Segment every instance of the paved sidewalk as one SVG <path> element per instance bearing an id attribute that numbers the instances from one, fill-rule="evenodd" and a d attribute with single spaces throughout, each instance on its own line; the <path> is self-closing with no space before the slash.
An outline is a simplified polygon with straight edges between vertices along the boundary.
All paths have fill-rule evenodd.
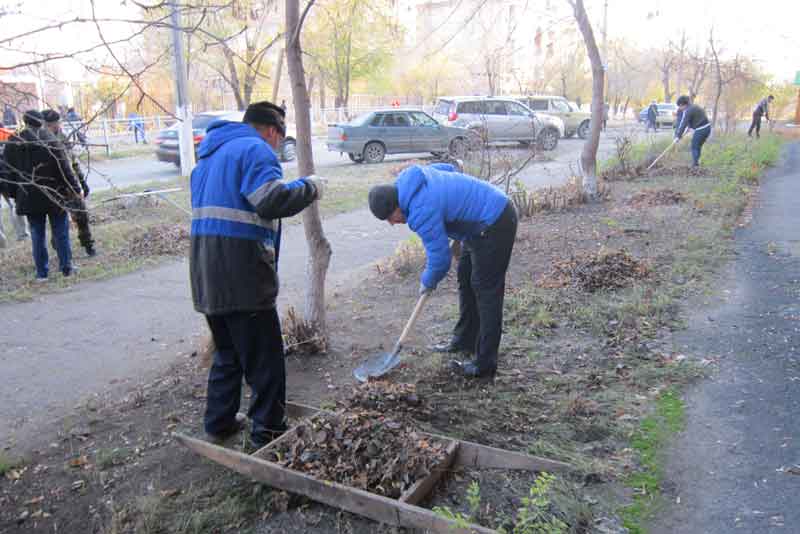
<path id="1" fill-rule="evenodd" d="M 800 144 L 788 145 L 783 162 L 765 179 L 751 225 L 736 233 L 737 256 L 728 300 L 717 309 L 707 312 L 679 339 L 680 348 L 705 357 L 720 356 L 720 374 L 704 382 L 688 395 L 688 426 L 669 455 L 665 472 L 668 479 L 665 495 L 674 504 L 653 524 L 652 534 L 727 534 L 733 532 L 752 534 L 800 531 L 800 346 L 800 212 Z"/>
<path id="2" fill-rule="evenodd" d="M 77 403 L 93 394 L 135 383 L 154 375 L 194 349 L 197 336 L 203 333 L 202 317 L 193 310 L 188 279 L 188 262 L 181 261 L 104 281 L 81 284 L 63 293 L 44 295 L 31 302 L 0 305 L 0 366 L 3 378 L 0 394 L 0 448 L 8 444 L 26 442 L 41 425 L 47 425 L 69 413 Z M 411 235 L 406 227 L 393 227 L 372 217 L 368 210 L 360 210 L 327 219 L 324 224 L 333 249 L 328 288 L 379 259 L 392 254 L 398 242 Z M 283 305 L 294 297 L 301 305 L 305 278 L 306 248 L 302 225 L 286 225 L 284 231 L 279 269 Z"/>

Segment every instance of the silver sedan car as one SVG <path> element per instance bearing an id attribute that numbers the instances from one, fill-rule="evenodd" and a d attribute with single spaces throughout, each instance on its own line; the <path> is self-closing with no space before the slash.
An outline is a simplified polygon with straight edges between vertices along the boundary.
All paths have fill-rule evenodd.
<path id="1" fill-rule="evenodd" d="M 329 124 L 327 143 L 328 150 L 347 154 L 352 161 L 358 163 L 377 163 L 383 161 L 386 154 L 416 153 L 429 152 L 437 156 L 448 154 L 458 158 L 463 157 L 467 150 L 469 131 L 464 128 L 443 126 L 428 114 L 420 110 L 388 108 L 363 114 L 344 124 Z"/>

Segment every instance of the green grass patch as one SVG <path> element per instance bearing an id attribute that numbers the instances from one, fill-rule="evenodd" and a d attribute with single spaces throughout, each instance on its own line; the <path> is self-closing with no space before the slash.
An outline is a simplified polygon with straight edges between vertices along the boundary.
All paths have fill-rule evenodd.
<path id="1" fill-rule="evenodd" d="M 667 390 L 660 395 L 656 401 L 654 413 L 641 421 L 639 428 L 631 438 L 631 447 L 638 455 L 639 469 L 628 477 L 624 483 L 634 491 L 633 502 L 619 510 L 624 526 L 630 530 L 631 534 L 647 534 L 646 524 L 660 504 L 661 495 L 660 488 L 663 476 L 662 452 L 672 436 L 683 429 L 685 424 L 685 405 L 675 390 Z"/>
<path id="2" fill-rule="evenodd" d="M 62 290 L 83 281 L 107 279 L 186 256 L 188 241 L 165 246 L 158 234 L 165 228 L 189 228 L 191 204 L 189 180 L 183 176 L 167 181 L 154 181 L 127 187 L 95 192 L 90 198 L 91 229 L 99 255 L 94 258 L 88 258 L 78 242 L 76 229 L 73 224 L 71 235 L 73 259 L 79 268 L 78 272 L 67 278 L 61 276 L 55 251 L 50 247 L 50 278 L 46 284 L 35 283 L 30 240 L 18 242 L 11 235 L 8 248 L 3 251 L 3 266 L 0 272 L 0 302 L 29 300 L 38 294 Z M 392 168 L 397 167 L 397 161 L 373 165 L 346 165 L 320 169 L 320 173 L 329 179 L 328 188 L 320 204 L 320 212 L 323 219 L 367 207 L 368 190 L 375 184 L 391 181 Z M 149 190 L 162 190 L 180 187 L 181 191 L 156 196 L 113 199 L 121 195 Z M 300 224 L 302 219 L 300 215 L 284 220 L 284 224 Z M 294 180 L 297 175 L 296 169 L 288 169 L 285 175 L 286 180 Z M 0 214 L 7 217 L 7 210 L 3 210 Z M 6 228 L 12 228 L 9 219 Z M 140 246 L 132 247 L 138 241 Z"/>
<path id="3" fill-rule="evenodd" d="M 0 476 L 3 476 L 14 468 L 19 466 L 20 462 L 8 456 L 4 453 L 0 451 Z"/>

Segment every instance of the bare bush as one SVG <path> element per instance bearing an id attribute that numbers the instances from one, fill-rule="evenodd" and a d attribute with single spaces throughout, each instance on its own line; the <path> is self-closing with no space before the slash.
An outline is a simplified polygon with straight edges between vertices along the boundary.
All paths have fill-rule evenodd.
<path id="1" fill-rule="evenodd" d="M 583 189 L 583 179 L 579 176 L 572 176 L 566 185 L 559 187 L 550 187 L 529 191 L 518 181 L 515 191 L 509 194 L 520 218 L 533 216 L 538 213 L 561 210 L 588 202 L 589 198 Z M 605 182 L 599 180 L 598 185 L 597 198 L 604 199 L 608 197 L 610 191 Z"/>
<path id="2" fill-rule="evenodd" d="M 420 239 L 416 236 L 412 236 L 411 238 L 399 244 L 396 249 L 394 255 L 390 257 L 381 264 L 378 265 L 378 272 L 392 272 L 404 277 L 419 272 L 425 261 L 425 253 Z"/>
<path id="3" fill-rule="evenodd" d="M 290 306 L 287 310 L 286 314 L 282 321 L 282 326 L 284 342 L 284 347 L 286 355 L 293 354 L 315 354 L 327 352 L 328 348 L 326 337 L 322 333 L 319 328 L 309 321 L 298 315 L 294 307 Z"/>

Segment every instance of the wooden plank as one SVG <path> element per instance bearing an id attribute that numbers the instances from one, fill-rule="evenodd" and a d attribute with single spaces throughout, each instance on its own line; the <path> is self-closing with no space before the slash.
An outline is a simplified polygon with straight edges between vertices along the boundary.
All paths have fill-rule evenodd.
<path id="1" fill-rule="evenodd" d="M 493 469 L 502 469 L 525 470 L 540 472 L 545 471 L 553 473 L 569 472 L 574 469 L 570 464 L 545 458 L 509 451 L 462 440 L 455 440 L 455 438 L 428 433 L 420 433 L 447 441 L 458 441 L 460 445 L 456 454 L 455 465 L 469 467 Z M 322 412 L 333 413 L 300 404 L 287 402 L 287 413 L 302 413 L 304 417 Z"/>
<path id="2" fill-rule="evenodd" d="M 313 416 L 320 412 L 324 412 L 324 410 L 303 404 L 291 402 L 287 402 L 285 406 L 286 416 L 292 419 L 301 419 Z"/>
<path id="3" fill-rule="evenodd" d="M 574 471 L 573 467 L 567 463 L 500 449 L 471 442 L 459 440 L 459 444 L 455 461 L 455 466 L 491 469 L 525 470 L 539 472 L 560 473 Z M 432 434 L 427 435 L 441 439 L 454 439 Z"/>
<path id="4" fill-rule="evenodd" d="M 422 501 L 432 490 L 441 478 L 450 468 L 455 458 L 459 444 L 457 440 L 453 440 L 447 447 L 445 453 L 445 458 L 424 478 L 416 482 L 401 495 L 400 501 L 410 504 L 415 505 Z"/>
<path id="5" fill-rule="evenodd" d="M 498 534 L 493 530 L 471 524 L 460 526 L 455 522 L 444 518 L 429 510 L 354 488 L 328 481 L 322 481 L 303 473 L 284 468 L 274 463 L 236 451 L 216 446 L 204 441 L 179 434 L 174 434 L 177 440 L 195 452 L 235 471 L 279 489 L 306 496 L 314 500 L 385 524 L 407 528 L 426 529 L 431 532 L 443 534 Z"/>
<path id="6" fill-rule="evenodd" d="M 277 445 L 285 441 L 290 441 L 296 438 L 297 432 L 297 426 L 291 428 L 284 433 L 280 436 L 267 444 L 261 448 L 252 453 L 252 455 L 261 458 L 265 458 L 266 453 Z"/>

